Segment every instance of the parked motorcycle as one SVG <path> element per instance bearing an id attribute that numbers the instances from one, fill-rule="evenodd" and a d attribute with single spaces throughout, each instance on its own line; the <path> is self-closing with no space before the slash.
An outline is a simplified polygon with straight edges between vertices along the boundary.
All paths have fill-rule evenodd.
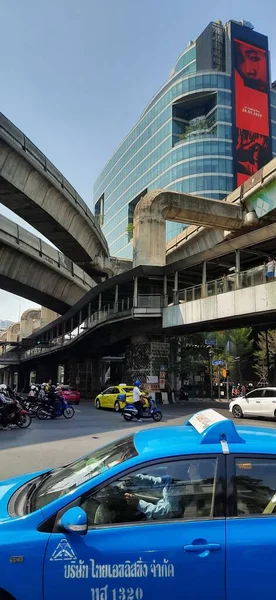
<path id="1" fill-rule="evenodd" d="M 63 416 L 67 419 L 71 419 L 75 415 L 75 411 L 73 407 L 69 405 L 67 401 L 63 397 L 59 397 L 54 406 L 45 401 L 41 404 L 39 406 L 36 412 L 36 416 L 41 420 L 45 420 L 45 419 L 49 418 L 53 419 L 58 417 Z"/>
<path id="2" fill-rule="evenodd" d="M 157 422 L 162 420 L 163 416 L 162 411 L 157 407 L 156 403 L 151 396 L 147 396 L 148 405 L 144 407 L 141 416 L 142 419 L 152 419 Z M 138 411 L 133 403 L 126 403 L 122 411 L 122 415 L 125 420 L 130 421 L 137 417 Z"/>

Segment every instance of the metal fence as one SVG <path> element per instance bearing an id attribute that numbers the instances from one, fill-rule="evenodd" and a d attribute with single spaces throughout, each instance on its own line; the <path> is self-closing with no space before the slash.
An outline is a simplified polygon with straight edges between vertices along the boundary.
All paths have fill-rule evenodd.
<path id="1" fill-rule="evenodd" d="M 202 284 L 183 289 L 178 292 L 178 302 L 187 302 L 201 299 L 236 290 L 263 284 L 268 282 L 266 275 L 266 267 L 265 265 L 237 273 L 232 273 L 224 276 L 218 279 L 206 282 L 206 284 Z"/>

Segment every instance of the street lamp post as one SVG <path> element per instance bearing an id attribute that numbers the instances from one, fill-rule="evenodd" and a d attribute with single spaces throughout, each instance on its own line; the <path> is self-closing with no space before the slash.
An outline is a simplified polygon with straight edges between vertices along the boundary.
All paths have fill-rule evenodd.
<path id="1" fill-rule="evenodd" d="M 215 354 L 213 349 L 211 348 L 209 348 L 209 352 L 210 370 L 210 384 L 211 400 L 213 400 L 213 366 L 212 361 L 214 354 Z"/>

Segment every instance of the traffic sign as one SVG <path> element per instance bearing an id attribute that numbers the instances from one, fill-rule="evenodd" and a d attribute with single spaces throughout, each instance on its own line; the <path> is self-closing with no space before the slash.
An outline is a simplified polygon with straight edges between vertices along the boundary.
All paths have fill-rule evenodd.
<path id="1" fill-rule="evenodd" d="M 216 360 L 212 361 L 212 364 L 215 366 L 220 366 L 224 364 L 224 361 L 222 360 Z"/>
<path id="2" fill-rule="evenodd" d="M 205 342 L 206 345 L 215 346 L 216 344 L 216 340 L 206 339 Z"/>

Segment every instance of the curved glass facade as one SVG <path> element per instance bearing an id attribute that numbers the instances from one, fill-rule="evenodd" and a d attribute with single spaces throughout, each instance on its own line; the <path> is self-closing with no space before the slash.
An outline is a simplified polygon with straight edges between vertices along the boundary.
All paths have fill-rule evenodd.
<path id="1" fill-rule="evenodd" d="M 132 226 L 134 209 L 141 196 L 151 189 L 162 188 L 219 199 L 223 199 L 234 188 L 233 163 L 232 118 L 232 82 L 230 73 L 211 70 L 197 71 L 196 52 L 196 43 L 190 43 L 189 47 L 181 54 L 168 80 L 149 103 L 138 122 L 117 149 L 96 180 L 94 187 L 95 213 L 99 219 L 110 248 L 111 255 L 126 258 L 132 258 Z M 271 92 L 271 111 L 273 148 L 275 152 L 276 140 L 276 93 Z M 167 239 L 170 239 L 183 230 L 183 224 L 168 222 L 167 227 Z"/>

